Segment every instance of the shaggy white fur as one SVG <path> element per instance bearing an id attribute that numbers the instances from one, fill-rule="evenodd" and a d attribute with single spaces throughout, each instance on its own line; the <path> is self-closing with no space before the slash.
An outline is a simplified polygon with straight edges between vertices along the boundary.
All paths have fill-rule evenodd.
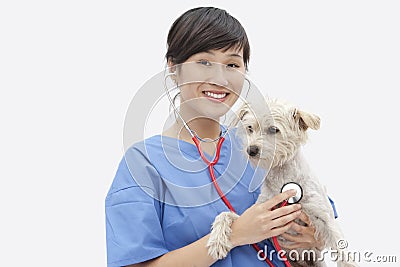
<path id="1" fill-rule="evenodd" d="M 229 252 L 232 248 L 232 245 L 230 241 L 231 227 L 232 222 L 240 216 L 232 212 L 224 212 L 217 216 L 212 226 L 211 234 L 207 243 L 208 251 L 209 255 L 213 256 L 213 258 L 218 259 L 222 259 L 226 257 Z"/>
<path id="2" fill-rule="evenodd" d="M 243 106 L 239 112 L 239 118 L 243 127 L 239 127 L 238 133 L 246 145 L 244 149 L 249 155 L 251 163 L 255 166 L 259 166 L 269 171 L 261 189 L 261 193 L 257 202 L 261 203 L 279 194 L 283 185 L 289 182 L 297 182 L 303 189 L 303 197 L 300 202 L 303 210 L 309 217 L 316 230 L 315 237 L 324 242 L 324 248 L 336 249 L 340 255 L 348 255 L 336 245 L 338 241 L 343 239 L 343 235 L 334 217 L 333 211 L 324 187 L 310 169 L 301 152 L 301 146 L 307 142 L 307 129 L 319 130 L 320 118 L 315 115 L 302 111 L 284 102 L 276 100 L 266 100 L 270 114 L 255 114 L 249 106 Z M 230 249 L 229 235 L 231 231 L 229 226 L 239 216 L 230 212 L 225 212 L 216 217 L 208 244 L 209 254 L 215 258 L 220 259 L 226 256 Z M 291 261 L 292 266 L 326 266 L 323 261 L 308 261 Z M 357 266 L 351 259 L 347 261 L 344 259 L 337 262 L 337 266 Z M 314 247 L 314 254 L 319 256 L 320 252 Z M 280 242 L 290 242 L 279 237 Z M 302 249 L 297 252 L 302 256 Z"/>

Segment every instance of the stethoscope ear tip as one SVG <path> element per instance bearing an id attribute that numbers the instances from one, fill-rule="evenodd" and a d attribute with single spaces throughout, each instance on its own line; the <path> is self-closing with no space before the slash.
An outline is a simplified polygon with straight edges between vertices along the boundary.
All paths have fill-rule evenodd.
<path id="1" fill-rule="evenodd" d="M 281 189 L 281 193 L 292 189 L 296 190 L 296 195 L 288 199 L 287 202 L 289 204 L 293 204 L 297 203 L 302 199 L 303 195 L 303 190 L 301 186 L 297 183 L 293 182 L 289 182 L 289 183 L 284 184 Z"/>

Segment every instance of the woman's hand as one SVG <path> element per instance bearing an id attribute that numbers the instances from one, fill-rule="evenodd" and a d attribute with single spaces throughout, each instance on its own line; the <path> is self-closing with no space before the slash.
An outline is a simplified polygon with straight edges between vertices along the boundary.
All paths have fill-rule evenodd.
<path id="1" fill-rule="evenodd" d="M 283 233 L 281 235 L 282 237 L 291 242 L 280 242 L 280 246 L 284 249 L 289 250 L 300 248 L 307 249 L 316 248 L 322 251 L 323 247 L 323 241 L 315 239 L 315 234 L 316 228 L 312 225 L 307 213 L 301 212 L 299 219 L 306 225 L 304 226 L 295 222 L 291 226 L 291 230 L 295 231 L 297 234 Z"/>
<path id="2" fill-rule="evenodd" d="M 263 203 L 256 203 L 249 208 L 237 219 L 233 222 L 231 227 L 232 231 L 230 238 L 233 247 L 260 242 L 265 239 L 285 233 L 288 229 L 292 227 L 294 223 L 293 221 L 301 215 L 301 204 L 295 204 L 272 210 L 276 205 L 289 198 L 296 195 L 296 190 L 288 190 Z"/>

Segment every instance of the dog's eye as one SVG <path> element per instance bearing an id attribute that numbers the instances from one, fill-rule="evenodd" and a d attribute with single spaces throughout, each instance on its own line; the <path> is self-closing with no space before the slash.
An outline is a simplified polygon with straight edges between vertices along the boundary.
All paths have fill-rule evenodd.
<path id="1" fill-rule="evenodd" d="M 280 131 L 277 127 L 273 126 L 270 126 L 267 130 L 268 133 L 271 134 L 275 134 L 279 132 Z"/>
<path id="2" fill-rule="evenodd" d="M 247 125 L 247 130 L 249 133 L 253 133 L 253 129 L 251 125 L 249 125 L 248 127 Z"/>

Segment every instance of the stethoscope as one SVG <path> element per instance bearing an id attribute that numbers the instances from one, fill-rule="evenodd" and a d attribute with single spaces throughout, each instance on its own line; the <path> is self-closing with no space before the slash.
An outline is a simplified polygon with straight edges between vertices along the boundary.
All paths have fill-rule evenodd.
<path id="1" fill-rule="evenodd" d="M 207 165 L 211 180 L 217 192 L 221 199 L 230 211 L 236 213 L 235 209 L 233 207 L 222 191 L 217 182 L 214 170 L 214 166 L 218 163 L 220 156 L 220 151 L 226 135 L 228 131 L 228 129 L 222 132 L 221 132 L 220 136 L 215 139 L 211 139 L 209 140 L 200 138 L 195 131 L 191 130 L 190 128 L 180 114 L 171 97 L 166 86 L 166 78 L 172 75 L 175 75 L 175 72 L 167 74 L 165 77 L 164 84 L 165 91 L 170 103 L 172 106 L 176 115 L 177 115 L 190 135 L 202 159 Z M 280 207 L 296 203 L 300 201 L 303 195 L 303 191 L 300 185 L 294 182 L 290 182 L 283 185 L 281 189 L 281 193 L 292 189 L 296 190 L 296 195 L 282 202 L 279 206 Z M 208 160 L 204 154 L 201 148 L 201 142 L 215 142 L 218 141 L 216 146 L 216 150 L 212 161 Z M 273 263 L 267 258 L 261 248 L 256 244 L 252 244 L 252 246 L 257 252 L 260 257 L 263 258 L 270 267 L 274 267 Z M 276 236 L 272 237 L 274 245 L 278 252 L 282 250 L 279 244 Z M 291 266 L 285 255 L 280 255 L 284 262 L 287 267 Z"/>
<path id="2" fill-rule="evenodd" d="M 281 189 L 281 193 L 282 193 L 289 190 L 295 190 L 297 194 L 282 202 L 279 206 L 280 207 L 297 203 L 302 199 L 303 195 L 303 190 L 301 186 L 297 183 L 293 182 L 289 182 L 285 184 L 284 184 Z M 277 237 L 278 236 L 274 236 L 272 237 L 273 243 L 277 251 L 279 252 L 282 250 L 278 242 Z M 285 255 L 280 255 L 280 256 L 283 260 L 286 267 L 290 267 L 291 266 Z M 274 266 L 272 265 L 270 264 L 270 266 Z"/>

